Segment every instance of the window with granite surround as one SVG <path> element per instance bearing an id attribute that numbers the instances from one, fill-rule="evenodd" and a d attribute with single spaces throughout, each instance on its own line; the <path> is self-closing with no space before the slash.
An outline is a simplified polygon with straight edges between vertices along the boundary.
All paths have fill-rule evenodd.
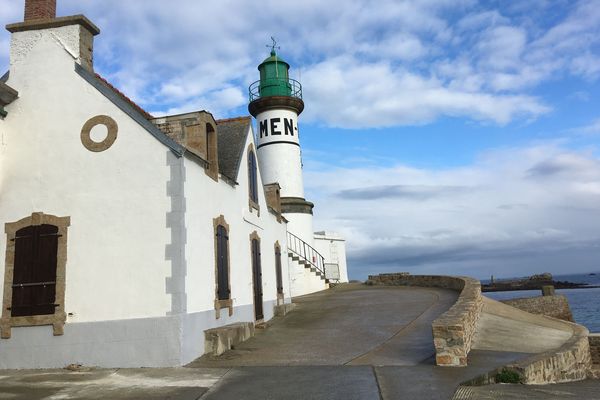
<path id="1" fill-rule="evenodd" d="M 38 212 L 15 222 L 4 224 L 7 237 L 2 316 L 0 322 L 1 338 L 6 339 L 11 338 L 11 327 L 52 325 L 54 335 L 62 335 L 66 318 L 64 303 L 65 297 L 65 282 L 67 251 L 67 230 L 70 223 L 70 217 L 59 217 Z"/>
<path id="2" fill-rule="evenodd" d="M 249 200 L 250 210 L 255 209 L 259 212 L 258 195 L 258 179 L 257 162 L 253 146 L 251 144 L 247 152 L 248 163 L 248 178 L 249 196 Z"/>
<path id="3" fill-rule="evenodd" d="M 215 240 L 214 239 L 215 253 L 215 302 L 216 318 L 220 318 L 220 310 L 224 308 L 229 308 L 229 316 L 233 315 L 233 302 L 231 298 L 230 269 L 229 242 L 229 226 L 225 220 L 224 216 L 221 215 L 213 220 Z"/>

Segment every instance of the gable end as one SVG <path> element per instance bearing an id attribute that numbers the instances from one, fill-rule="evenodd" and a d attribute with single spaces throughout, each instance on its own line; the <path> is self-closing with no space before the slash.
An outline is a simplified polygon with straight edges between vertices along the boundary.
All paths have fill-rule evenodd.
<path id="1" fill-rule="evenodd" d="M 151 134 L 160 142 L 171 149 L 179 158 L 185 153 L 185 148 L 168 137 L 151 122 L 146 119 L 138 110 L 103 83 L 100 79 L 77 63 L 75 63 L 75 71 L 85 80 L 102 94 L 116 106 Z"/>

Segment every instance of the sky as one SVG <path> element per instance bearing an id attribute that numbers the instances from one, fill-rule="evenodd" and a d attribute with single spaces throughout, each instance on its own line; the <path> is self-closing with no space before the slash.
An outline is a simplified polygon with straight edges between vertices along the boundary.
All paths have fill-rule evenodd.
<path id="1" fill-rule="evenodd" d="M 95 69 L 153 115 L 161 115 L 206 109 L 218 118 L 247 115 L 247 87 L 258 78 L 257 65 L 268 56 L 271 35 L 277 39 L 279 55 L 291 65 L 290 76 L 302 82 L 305 110 L 299 119 L 307 199 L 316 203 L 314 229 L 337 231 L 346 237 L 350 278 L 363 280 L 369 274 L 404 271 L 413 273 L 467 275 L 479 278 L 522 276 L 549 271 L 553 274 L 600 271 L 600 0 L 524 0 L 519 2 L 462 0 L 342 0 L 334 4 L 317 0 L 289 1 L 105 0 L 58 0 L 58 15 L 84 14 L 103 30 L 95 42 Z M 0 0 L 0 23 L 22 22 L 23 0 Z M 9 33 L 0 32 L 0 70 L 8 70 Z"/>

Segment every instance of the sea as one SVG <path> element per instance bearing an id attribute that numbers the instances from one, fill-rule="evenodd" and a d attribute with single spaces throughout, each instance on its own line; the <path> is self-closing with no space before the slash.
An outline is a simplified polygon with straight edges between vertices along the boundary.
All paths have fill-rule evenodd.
<path id="1" fill-rule="evenodd" d="M 562 289 L 556 290 L 557 294 L 565 295 L 569 302 L 574 318 L 576 322 L 587 327 L 591 333 L 600 333 L 600 288 L 584 288 L 580 289 Z M 577 283 L 583 283 L 589 286 L 600 286 L 600 272 L 593 273 L 562 275 L 553 275 L 554 281 L 565 281 Z M 516 298 L 541 296 L 541 290 L 523 290 L 521 291 L 489 292 L 484 293 L 484 295 L 496 300 L 502 300 Z M 482 284 L 490 281 L 482 280 Z"/>

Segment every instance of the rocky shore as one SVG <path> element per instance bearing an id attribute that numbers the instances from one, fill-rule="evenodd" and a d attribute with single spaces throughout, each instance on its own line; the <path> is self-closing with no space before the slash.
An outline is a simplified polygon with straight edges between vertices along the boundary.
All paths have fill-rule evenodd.
<path id="1" fill-rule="evenodd" d="M 540 290 L 544 286 L 553 286 L 557 289 L 580 289 L 595 288 L 600 286 L 591 286 L 584 283 L 580 283 L 554 280 L 552 275 L 549 273 L 542 273 L 544 274 L 532 275 L 531 277 L 503 280 L 494 280 L 493 277 L 490 283 L 482 284 L 482 292 L 510 291 L 521 290 Z"/>

